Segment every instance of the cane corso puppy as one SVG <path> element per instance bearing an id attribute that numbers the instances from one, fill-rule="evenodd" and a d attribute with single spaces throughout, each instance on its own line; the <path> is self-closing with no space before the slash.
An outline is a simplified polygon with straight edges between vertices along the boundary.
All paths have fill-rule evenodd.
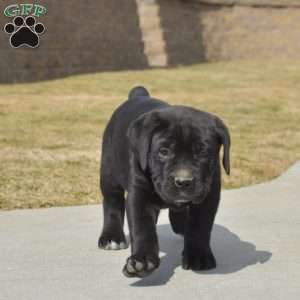
<path id="1" fill-rule="evenodd" d="M 130 91 L 128 99 L 113 114 L 105 130 L 103 138 L 101 174 L 100 186 L 103 195 L 104 221 L 102 232 L 98 244 L 100 248 L 113 250 L 126 248 L 126 241 L 123 229 L 125 208 L 126 210 L 130 234 L 131 255 L 127 260 L 123 269 L 124 276 L 133 277 L 145 277 L 159 267 L 159 248 L 156 230 L 156 224 L 160 209 L 169 208 L 169 219 L 174 232 L 184 236 L 184 248 L 182 254 L 182 265 L 183 269 L 202 270 L 208 270 L 216 267 L 216 262 L 210 246 L 210 236 L 220 197 L 221 178 L 219 156 L 219 149 L 223 144 L 223 165 L 228 175 L 230 171 L 229 149 L 230 145 L 230 136 L 227 128 L 219 118 L 211 114 L 192 108 L 184 106 L 173 106 L 159 100 L 152 98 L 144 87 L 136 87 Z M 127 190 L 126 200 L 124 194 Z"/>

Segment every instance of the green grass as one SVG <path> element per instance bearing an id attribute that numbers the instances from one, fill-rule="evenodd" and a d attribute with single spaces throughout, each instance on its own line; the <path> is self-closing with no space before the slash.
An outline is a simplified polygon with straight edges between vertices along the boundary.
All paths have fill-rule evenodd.
<path id="1" fill-rule="evenodd" d="M 65 79 L 32 84 L 0 85 L 0 209 L 41 207 L 96 203 L 102 199 L 98 191 L 99 173 L 100 142 L 104 127 L 114 109 L 125 100 L 129 90 L 136 85 L 145 85 L 155 97 L 161 98 L 173 104 L 181 104 L 190 105 L 219 115 L 230 127 L 232 138 L 232 173 L 230 177 L 223 176 L 225 188 L 234 188 L 262 182 L 278 176 L 300 157 L 300 61 L 272 62 L 238 62 L 206 64 L 177 68 L 176 69 L 103 73 L 72 77 Z"/>

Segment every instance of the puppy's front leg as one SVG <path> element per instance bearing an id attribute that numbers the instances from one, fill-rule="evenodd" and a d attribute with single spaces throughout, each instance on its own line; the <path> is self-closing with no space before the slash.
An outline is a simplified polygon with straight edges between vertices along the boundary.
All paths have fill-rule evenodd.
<path id="1" fill-rule="evenodd" d="M 184 237 L 184 247 L 182 261 L 182 266 L 184 269 L 201 270 L 208 270 L 216 267 L 216 261 L 211 249 L 210 245 L 211 233 L 216 213 L 219 205 L 220 197 L 220 183 L 217 179 L 213 184 L 210 192 L 205 200 L 202 204 L 194 205 L 192 204 L 188 209 Z"/>
<path id="2" fill-rule="evenodd" d="M 129 192 L 126 202 L 126 210 L 130 232 L 131 248 L 131 256 L 128 258 L 123 270 L 124 275 L 128 277 L 145 277 L 154 271 L 159 265 L 159 253 L 158 240 L 156 230 L 156 222 L 158 217 L 159 209 L 151 200 L 151 192 L 136 188 Z"/>
<path id="3" fill-rule="evenodd" d="M 208 270 L 216 267 L 216 261 L 210 247 L 210 239 L 214 216 L 214 214 L 210 214 L 205 208 L 200 205 L 191 205 L 188 210 L 188 215 L 185 228 L 184 239 L 184 245 L 182 261 L 182 267 L 185 269 L 191 269 L 196 271 L 203 270 Z"/>

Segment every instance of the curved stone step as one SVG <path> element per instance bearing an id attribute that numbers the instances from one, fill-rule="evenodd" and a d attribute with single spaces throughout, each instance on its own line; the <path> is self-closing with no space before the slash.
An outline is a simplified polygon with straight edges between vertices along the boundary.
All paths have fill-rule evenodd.
<path id="1" fill-rule="evenodd" d="M 165 66 L 167 65 L 168 60 L 167 58 L 166 47 L 161 26 L 159 14 L 159 6 L 155 0 L 136 0 L 141 32 L 142 32 L 142 36 L 144 45 L 144 52 L 147 58 L 149 65 L 154 67 Z"/>

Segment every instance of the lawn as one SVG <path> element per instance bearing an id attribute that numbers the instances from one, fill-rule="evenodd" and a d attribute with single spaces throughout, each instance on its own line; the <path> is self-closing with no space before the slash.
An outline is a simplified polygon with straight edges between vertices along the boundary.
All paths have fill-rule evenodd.
<path id="1" fill-rule="evenodd" d="M 206 64 L 162 70 L 99 73 L 90 75 L 76 76 L 64 79 L 32 84 L 0 85 L 0 209 L 43 207 L 99 203 L 101 199 L 98 188 L 99 176 L 99 163 L 101 136 L 105 125 L 114 109 L 125 100 L 130 88 L 136 85 L 145 85 L 155 97 L 165 99 L 168 103 L 190 105 L 217 114 L 224 120 L 230 129 L 232 138 L 232 173 L 230 177 L 223 176 L 224 188 L 236 188 L 269 180 L 279 175 L 300 157 L 300 62 L 274 62 L 235 62 Z"/>

